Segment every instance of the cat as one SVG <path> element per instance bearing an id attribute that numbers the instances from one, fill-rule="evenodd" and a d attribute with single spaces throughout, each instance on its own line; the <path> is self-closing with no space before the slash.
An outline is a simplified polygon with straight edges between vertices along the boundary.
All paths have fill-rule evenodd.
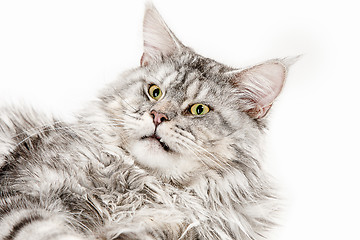
<path id="1" fill-rule="evenodd" d="M 280 207 L 276 188 L 263 167 L 262 143 L 266 127 L 267 114 L 283 87 L 289 68 L 295 58 L 274 59 L 242 69 L 233 68 L 202 56 L 182 44 L 169 28 L 153 5 L 148 3 L 145 12 L 143 26 L 144 50 L 139 67 L 126 72 L 102 90 L 97 101 L 93 102 L 77 115 L 77 121 L 66 123 L 28 108 L 2 107 L 0 118 L 0 240 L 45 239 L 77 240 L 86 239 L 222 239 L 263 239 L 275 224 Z"/>

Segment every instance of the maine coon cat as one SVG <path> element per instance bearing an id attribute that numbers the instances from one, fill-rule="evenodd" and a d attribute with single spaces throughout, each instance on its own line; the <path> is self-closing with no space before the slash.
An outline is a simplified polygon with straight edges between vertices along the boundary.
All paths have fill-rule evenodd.
<path id="1" fill-rule="evenodd" d="M 30 109 L 2 108 L 0 114 L 0 240 L 42 239 L 243 239 L 263 239 L 276 220 L 276 215 L 279 208 L 276 191 L 262 166 L 262 141 L 266 126 L 266 115 L 283 86 L 292 59 L 275 59 L 242 69 L 233 68 L 196 54 L 193 50 L 183 45 L 170 30 L 152 5 L 147 5 L 143 26 L 144 40 L 144 50 L 140 66 L 125 73 L 101 92 L 98 101 L 92 103 L 78 114 L 77 121 L 70 123 L 48 117 Z"/>

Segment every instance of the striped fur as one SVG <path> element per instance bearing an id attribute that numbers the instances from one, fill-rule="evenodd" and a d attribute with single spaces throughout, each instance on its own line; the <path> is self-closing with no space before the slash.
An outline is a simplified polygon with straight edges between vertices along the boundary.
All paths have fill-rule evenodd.
<path id="1" fill-rule="evenodd" d="M 125 73 L 101 92 L 98 101 L 92 103 L 81 112 L 74 123 L 67 123 L 26 108 L 18 109 L 12 108 L 0 109 L 0 240 L 47 239 L 105 239 L 109 240 L 146 239 L 243 239 L 263 239 L 275 224 L 279 207 L 276 191 L 262 165 L 262 143 L 266 125 L 265 115 L 281 88 L 288 69 L 286 61 L 278 59 L 245 69 L 237 70 L 201 56 L 181 44 L 169 29 L 152 6 L 148 6 L 144 22 L 145 48 L 141 66 Z M 202 116 L 194 116 L 189 111 L 189 107 L 197 102 L 210 106 L 210 112 Z M 148 89 L 155 83 L 163 92 L 162 98 L 156 101 L 149 96 Z M 152 111 L 166 113 L 166 120 L 157 126 L 153 124 Z M 163 143 L 146 137 L 157 134 Z M 266 94 L 267 100 L 259 99 Z"/>

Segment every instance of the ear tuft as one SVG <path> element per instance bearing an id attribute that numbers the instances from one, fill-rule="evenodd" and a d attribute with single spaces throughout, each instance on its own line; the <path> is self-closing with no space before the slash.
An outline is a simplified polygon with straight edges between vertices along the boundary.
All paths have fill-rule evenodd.
<path id="1" fill-rule="evenodd" d="M 298 56 L 286 57 L 281 59 L 280 61 L 284 64 L 287 69 L 290 67 L 302 58 L 303 55 L 296 55 Z"/>
<path id="2" fill-rule="evenodd" d="M 141 59 L 141 65 L 146 66 L 149 62 L 161 60 L 162 58 L 170 55 L 180 50 L 183 46 L 180 42 L 168 27 L 152 3 L 147 3 L 146 7 L 143 24 L 144 50 L 143 55 Z"/>
<path id="3" fill-rule="evenodd" d="M 244 107 L 244 111 L 246 111 L 250 117 L 257 119 L 265 117 L 272 105 L 275 99 L 280 93 L 283 87 L 287 73 L 287 64 L 279 59 L 275 59 L 240 71 L 240 72 L 235 73 L 234 82 L 240 93 L 240 97 L 243 102 Z"/>

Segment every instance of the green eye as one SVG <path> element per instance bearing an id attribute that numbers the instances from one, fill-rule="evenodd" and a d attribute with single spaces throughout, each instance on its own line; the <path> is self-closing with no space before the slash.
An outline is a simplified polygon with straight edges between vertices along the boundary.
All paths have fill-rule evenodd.
<path id="1" fill-rule="evenodd" d="M 150 96 L 157 101 L 158 100 L 161 98 L 162 94 L 162 92 L 160 88 L 156 85 L 151 85 L 148 91 Z"/>
<path id="2" fill-rule="evenodd" d="M 203 104 L 193 104 L 195 105 L 191 106 L 190 111 L 193 115 L 203 115 L 209 112 L 209 107 Z"/>

